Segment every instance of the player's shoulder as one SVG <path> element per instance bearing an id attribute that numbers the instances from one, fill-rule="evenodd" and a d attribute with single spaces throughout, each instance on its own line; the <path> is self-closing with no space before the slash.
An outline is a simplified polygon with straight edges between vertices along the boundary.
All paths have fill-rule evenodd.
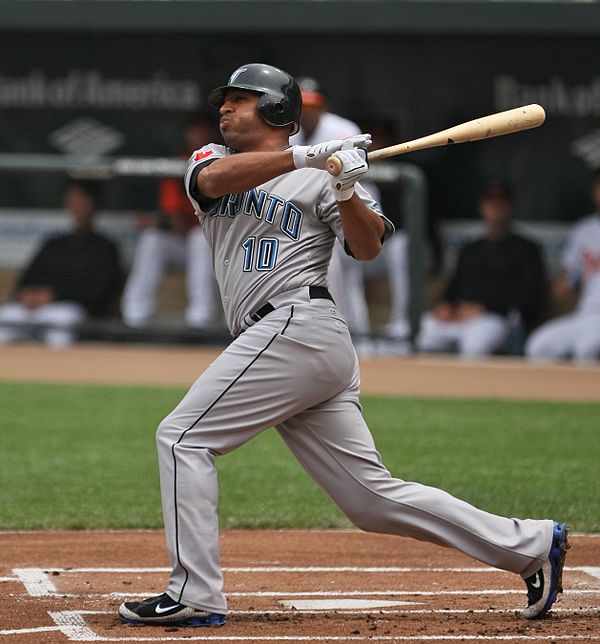
<path id="1" fill-rule="evenodd" d="M 231 149 L 223 145 L 215 143 L 210 143 L 194 151 L 189 158 L 188 163 L 188 169 L 215 159 L 227 156 L 232 153 Z"/>
<path id="2" fill-rule="evenodd" d="M 93 242 L 102 247 L 106 249 L 117 250 L 117 245 L 114 239 L 108 235 L 104 232 L 99 230 L 93 230 L 90 235 Z"/>
<path id="3" fill-rule="evenodd" d="M 531 238 L 526 234 L 519 231 L 514 231 L 509 234 L 509 239 L 514 245 L 529 249 L 538 249 L 538 243 Z"/>
<path id="4" fill-rule="evenodd" d="M 573 234 L 590 234 L 596 231 L 600 234 L 600 214 L 596 213 L 592 213 L 582 218 L 575 222 L 573 229 Z"/>
<path id="5" fill-rule="evenodd" d="M 532 238 L 527 234 L 521 233 L 520 231 L 511 233 L 509 240 L 510 240 L 510 245 L 511 253 L 507 248 L 507 256 L 510 256 L 514 260 L 519 258 L 524 261 L 538 261 L 542 260 L 543 254 L 543 250 L 541 244 L 536 240 Z"/>
<path id="6" fill-rule="evenodd" d="M 73 240 L 77 238 L 76 234 L 70 230 L 67 230 L 59 232 L 53 233 L 42 240 L 41 247 L 44 249 L 54 249 L 62 247 L 70 244 Z"/>

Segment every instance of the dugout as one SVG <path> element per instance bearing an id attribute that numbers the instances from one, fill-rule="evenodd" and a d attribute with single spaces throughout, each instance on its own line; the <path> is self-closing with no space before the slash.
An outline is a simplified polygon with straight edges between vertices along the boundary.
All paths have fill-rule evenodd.
<path id="1" fill-rule="evenodd" d="M 2 171 L 0 186 L 0 218 L 6 224 L 0 234 L 12 246 L 31 241 L 36 225 L 21 226 L 7 216 L 36 216 L 59 206 L 60 172 L 23 165 L 15 172 L 15 155 L 51 155 L 55 157 L 168 157 L 177 153 L 178 135 L 189 112 L 205 107 L 206 93 L 242 61 L 265 60 L 299 75 L 316 75 L 328 89 L 333 110 L 351 118 L 392 118 L 403 141 L 485 114 L 532 102 L 544 104 L 549 119 L 539 130 L 483 142 L 419 152 L 404 159 L 423 176 L 421 202 L 428 205 L 429 217 L 439 224 L 446 251 L 452 251 L 458 230 L 468 231 L 480 185 L 491 176 L 501 176 L 512 183 L 518 196 L 518 219 L 540 231 L 546 224 L 567 225 L 589 211 L 588 182 L 590 169 L 600 165 L 600 79 L 595 62 L 600 58 L 600 5 L 595 2 L 446 2 L 383 0 L 368 1 L 184 0 L 161 2 L 150 0 L 82 0 L 78 2 L 5 0 L 0 5 L 0 153 L 12 156 L 11 172 Z M 155 206 L 156 184 L 154 177 L 119 176 L 106 181 L 106 213 L 126 213 Z M 418 266 L 414 266 L 413 318 L 421 305 Z M 2 270 L 10 269 L 8 256 L 2 252 Z M 422 250 L 412 258 L 422 266 Z M 117 227 L 118 216 L 107 225 Z M 550 257 L 556 249 L 547 244 Z"/>

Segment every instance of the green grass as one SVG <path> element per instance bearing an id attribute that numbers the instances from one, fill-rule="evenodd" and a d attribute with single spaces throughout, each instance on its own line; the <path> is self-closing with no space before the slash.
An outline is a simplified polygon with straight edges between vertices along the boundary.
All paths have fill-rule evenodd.
<path id="1" fill-rule="evenodd" d="M 600 452 L 600 405 L 532 402 L 445 400 L 363 397 L 365 414 L 385 463 L 394 476 L 440 487 L 491 512 L 520 517 L 558 517 L 580 531 L 600 531 L 600 501 L 596 484 Z M 155 426 L 182 398 L 182 389 L 0 383 L 0 529 L 117 528 L 151 528 L 162 526 L 154 438 Z M 221 494 L 220 513 L 222 527 L 348 527 L 348 521 L 297 465 L 272 429 L 231 454 L 217 459 Z"/>

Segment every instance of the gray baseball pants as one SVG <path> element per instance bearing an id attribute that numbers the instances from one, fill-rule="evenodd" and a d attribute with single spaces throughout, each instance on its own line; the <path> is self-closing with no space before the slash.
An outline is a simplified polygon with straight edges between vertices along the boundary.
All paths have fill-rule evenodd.
<path id="1" fill-rule="evenodd" d="M 384 466 L 360 411 L 359 399 L 359 372 L 357 359 L 346 325 L 330 301 L 320 299 L 280 306 L 235 339 L 192 386 L 181 402 L 158 428 L 157 439 L 165 530 L 172 571 L 167 592 L 175 601 L 210 612 L 225 613 L 227 608 L 220 562 L 217 512 L 218 486 L 214 458 L 237 448 L 268 427 L 275 427 L 297 460 L 356 526 L 366 531 L 403 535 L 455 548 L 482 562 L 529 577 L 547 560 L 552 538 L 553 521 L 510 519 L 489 514 L 434 488 L 393 478 Z"/>

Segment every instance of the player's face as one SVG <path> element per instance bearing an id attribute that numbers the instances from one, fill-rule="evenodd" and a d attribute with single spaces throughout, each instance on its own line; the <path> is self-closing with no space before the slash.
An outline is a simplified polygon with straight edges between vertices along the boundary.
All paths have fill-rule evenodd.
<path id="1" fill-rule="evenodd" d="M 503 227 L 507 225 L 510 219 L 512 206 L 509 200 L 499 196 L 481 198 L 480 205 L 480 212 L 483 219 L 487 225 L 493 228 L 498 227 Z"/>
<path id="2" fill-rule="evenodd" d="M 70 213 L 75 229 L 86 228 L 90 225 L 94 211 L 94 203 L 91 197 L 83 190 L 77 186 L 70 186 L 67 190 L 64 196 L 64 203 L 66 210 Z"/>
<path id="3" fill-rule="evenodd" d="M 303 128 L 309 135 L 313 133 L 317 126 L 325 107 L 313 105 L 304 105 L 302 109 L 301 118 L 301 123 Z"/>
<path id="4" fill-rule="evenodd" d="M 226 92 L 223 104 L 220 109 L 221 118 L 219 124 L 222 135 L 227 145 L 238 152 L 257 149 L 260 145 L 269 129 L 258 112 L 257 105 L 260 96 L 252 91 L 232 89 Z"/>

